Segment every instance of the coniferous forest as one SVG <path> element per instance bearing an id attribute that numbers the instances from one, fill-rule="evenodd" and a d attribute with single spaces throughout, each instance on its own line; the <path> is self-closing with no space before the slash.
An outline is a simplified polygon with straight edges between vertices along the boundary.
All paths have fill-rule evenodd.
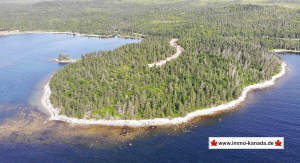
<path id="1" fill-rule="evenodd" d="M 271 48 L 281 49 L 300 50 L 300 12 L 299 7 L 284 7 L 280 5 L 271 5 L 239 3 L 235 2 L 225 3 L 213 3 L 201 4 L 194 0 L 180 0 L 149 3 L 145 0 L 121 0 L 117 1 L 101 0 L 99 1 L 51 1 L 32 4 L 12 5 L 1 9 L 0 13 L 8 16 L 0 18 L 0 30 L 12 30 L 17 29 L 25 31 L 35 30 L 56 31 L 69 31 L 89 34 L 110 35 L 142 36 L 142 41 L 137 44 L 129 44 L 112 51 L 100 51 L 88 54 L 83 54 L 79 62 L 66 65 L 54 75 L 50 82 L 52 104 L 60 109 L 61 113 L 72 117 L 89 118 L 146 119 L 160 117 L 174 117 L 183 116 L 190 112 L 224 103 L 239 97 L 243 88 L 249 85 L 267 80 L 280 71 L 281 57 L 277 54 L 270 52 Z M 178 44 L 184 48 L 184 52 L 177 58 L 160 67 L 149 68 L 148 64 L 161 60 L 175 53 L 176 49 L 169 45 L 169 41 L 173 38 L 178 38 Z M 292 5 L 300 5 L 292 1 Z"/>

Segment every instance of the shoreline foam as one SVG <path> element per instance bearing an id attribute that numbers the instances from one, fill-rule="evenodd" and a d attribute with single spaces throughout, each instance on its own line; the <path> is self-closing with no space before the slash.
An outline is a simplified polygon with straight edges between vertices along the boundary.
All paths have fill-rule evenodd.
<path id="1" fill-rule="evenodd" d="M 53 61 L 61 64 L 74 63 L 78 61 L 80 59 L 75 59 L 63 60 L 59 60 L 56 58 L 54 59 L 53 60 Z"/>
<path id="2" fill-rule="evenodd" d="M 229 110 L 246 100 L 246 98 L 249 92 L 256 89 L 260 89 L 269 87 L 275 84 L 275 81 L 286 73 L 286 64 L 282 61 L 281 68 L 281 72 L 273 76 L 270 80 L 260 83 L 251 85 L 244 88 L 240 97 L 237 99 L 230 102 L 213 107 L 197 110 L 190 113 L 183 117 L 179 117 L 171 119 L 165 118 L 146 119 L 136 120 L 110 120 L 102 119 L 98 120 L 94 119 L 81 119 L 68 117 L 65 115 L 59 115 L 59 110 L 56 108 L 54 108 L 50 101 L 51 89 L 50 91 L 49 82 L 45 85 L 43 95 L 41 100 L 43 106 L 49 111 L 51 115 L 49 120 L 56 120 L 63 121 L 74 124 L 94 125 L 117 126 L 141 127 L 151 126 L 174 125 L 188 122 L 188 121 L 200 116 L 205 116 L 214 114 L 221 111 Z"/>
<path id="3" fill-rule="evenodd" d="M 271 52 L 280 53 L 291 53 L 300 54 L 300 51 L 295 50 L 281 49 L 274 49 L 272 50 L 271 51 Z"/>

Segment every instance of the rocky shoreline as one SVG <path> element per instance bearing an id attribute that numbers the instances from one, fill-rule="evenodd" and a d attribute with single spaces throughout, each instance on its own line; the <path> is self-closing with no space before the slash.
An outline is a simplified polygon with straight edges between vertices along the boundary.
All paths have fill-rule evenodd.
<path id="1" fill-rule="evenodd" d="M 171 119 L 167 118 L 144 119 L 138 120 L 116 120 L 98 119 L 100 120 L 94 119 L 81 119 L 69 117 L 65 115 L 59 115 L 59 109 L 54 107 L 53 106 L 50 101 L 51 91 L 49 84 L 49 82 L 45 85 L 43 95 L 41 101 L 43 105 L 50 113 L 50 120 L 54 120 L 63 121 L 74 124 L 89 125 L 94 125 L 117 126 L 141 127 L 151 126 L 173 125 L 185 123 L 199 116 L 205 116 L 214 114 L 222 111 L 229 110 L 240 104 L 246 100 L 247 94 L 253 90 L 258 89 L 266 88 L 274 85 L 276 80 L 281 77 L 286 73 L 286 64 L 283 62 L 281 65 L 281 71 L 277 74 L 272 77 L 272 79 L 261 83 L 251 85 L 244 88 L 240 97 L 237 99 L 230 102 L 213 107 L 204 109 L 197 110 L 193 112 L 189 113 L 184 117 L 179 117 Z"/>

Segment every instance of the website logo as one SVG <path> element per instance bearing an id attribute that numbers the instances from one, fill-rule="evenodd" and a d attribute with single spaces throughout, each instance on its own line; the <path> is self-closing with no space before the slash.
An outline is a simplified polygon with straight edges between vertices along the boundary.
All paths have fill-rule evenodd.
<path id="1" fill-rule="evenodd" d="M 209 137 L 209 142 L 208 140 L 209 148 L 210 149 L 284 149 L 284 137 Z"/>

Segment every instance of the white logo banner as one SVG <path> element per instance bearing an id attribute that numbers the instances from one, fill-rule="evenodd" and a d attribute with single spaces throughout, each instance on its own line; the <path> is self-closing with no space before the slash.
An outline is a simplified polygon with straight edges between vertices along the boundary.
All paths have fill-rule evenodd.
<path id="1" fill-rule="evenodd" d="M 209 149 L 284 149 L 284 137 L 209 137 L 209 143 L 208 141 L 209 147 Z"/>

